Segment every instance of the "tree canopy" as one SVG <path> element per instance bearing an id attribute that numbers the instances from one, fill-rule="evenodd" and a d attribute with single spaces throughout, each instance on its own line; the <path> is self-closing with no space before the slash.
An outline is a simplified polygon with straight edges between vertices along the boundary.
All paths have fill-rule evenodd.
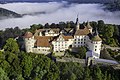
<path id="1" fill-rule="evenodd" d="M 9 51 L 15 53 L 19 52 L 19 47 L 15 39 L 11 38 L 10 37 L 7 41 L 6 39 L 6 43 L 3 48 L 5 51 Z"/>

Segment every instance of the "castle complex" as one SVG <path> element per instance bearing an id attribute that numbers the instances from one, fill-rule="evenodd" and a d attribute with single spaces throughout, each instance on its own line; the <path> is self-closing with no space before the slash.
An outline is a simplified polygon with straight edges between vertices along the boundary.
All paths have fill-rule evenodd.
<path id="1" fill-rule="evenodd" d="M 76 27 L 75 27 L 72 29 L 61 29 L 63 30 L 57 29 L 42 29 L 36 30 L 35 34 L 33 34 L 30 32 L 26 32 L 24 36 L 26 52 L 41 53 L 46 55 L 50 53 L 51 53 L 51 51 L 55 53 L 55 54 L 59 54 L 59 52 L 64 52 L 69 49 L 76 48 L 83 46 L 86 46 L 89 50 L 86 55 L 86 57 L 91 57 L 98 58 L 100 57 L 100 53 L 102 41 L 98 34 L 97 30 L 96 29 L 93 33 L 92 28 L 89 23 L 88 21 L 87 23 L 82 29 L 79 23 L 78 18 L 76 20 Z"/>

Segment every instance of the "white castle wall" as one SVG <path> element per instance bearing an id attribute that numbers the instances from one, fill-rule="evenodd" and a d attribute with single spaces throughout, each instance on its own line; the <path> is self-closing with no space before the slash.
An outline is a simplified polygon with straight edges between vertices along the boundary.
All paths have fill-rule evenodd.
<path id="1" fill-rule="evenodd" d="M 50 47 L 39 47 L 35 48 L 34 46 L 33 51 L 33 53 L 44 54 L 46 55 L 50 53 Z"/>
<path id="2" fill-rule="evenodd" d="M 88 42 L 88 46 L 89 50 L 93 51 L 94 55 L 92 55 L 96 58 L 99 58 L 100 57 L 100 53 L 102 41 L 93 41 L 89 40 Z"/>
<path id="3" fill-rule="evenodd" d="M 79 36 L 74 36 L 74 40 L 73 47 L 78 47 L 87 45 L 86 44 L 86 40 L 87 42 L 88 36 L 86 35 L 81 35 Z"/>
<path id="4" fill-rule="evenodd" d="M 68 39 L 70 40 L 66 41 L 65 40 L 61 38 L 61 39 L 57 41 L 53 41 L 52 43 L 54 48 L 53 49 L 54 52 L 59 51 L 64 51 L 68 49 L 70 45 L 74 44 L 73 43 L 73 39 Z"/>
<path id="5" fill-rule="evenodd" d="M 34 47 L 35 39 L 34 41 L 34 36 L 30 38 L 25 38 L 25 44 L 26 52 L 33 52 L 32 48 Z"/>

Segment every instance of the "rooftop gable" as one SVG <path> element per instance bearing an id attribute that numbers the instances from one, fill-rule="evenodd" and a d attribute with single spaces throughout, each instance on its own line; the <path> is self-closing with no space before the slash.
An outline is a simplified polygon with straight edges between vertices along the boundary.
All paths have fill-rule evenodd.
<path id="1" fill-rule="evenodd" d="M 75 35 L 86 35 L 90 33 L 89 29 L 83 28 L 85 29 L 80 29 L 75 32 Z"/>

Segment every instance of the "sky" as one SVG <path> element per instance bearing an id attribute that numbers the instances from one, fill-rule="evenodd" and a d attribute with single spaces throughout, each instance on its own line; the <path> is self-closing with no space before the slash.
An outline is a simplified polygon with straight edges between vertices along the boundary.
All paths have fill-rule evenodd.
<path id="1" fill-rule="evenodd" d="M 103 8 L 104 8 L 102 4 L 79 4 L 77 3 L 69 4 L 66 2 L 60 2 L 62 3 L 56 2 L 50 2 L 48 3 L 13 3 L 3 4 L 5 5 L 1 4 L 0 3 L 0 7 L 5 8 L 12 11 L 16 12 L 20 14 L 33 14 L 37 12 L 40 14 L 32 15 L 26 15 L 21 18 L 13 18 L 2 20 L 0 20 L 0 29 L 10 28 L 13 27 L 13 28 L 17 26 L 21 28 L 28 28 L 33 24 L 42 24 L 44 25 L 46 23 L 58 23 L 62 21 L 66 22 L 67 21 L 73 21 L 75 22 L 78 12 L 79 14 L 79 22 L 81 23 L 85 21 L 92 21 L 103 20 L 106 22 L 104 23 L 119 24 L 120 26 L 120 12 L 114 12 L 104 11 Z M 44 14 L 39 13 L 41 12 L 44 12 Z"/>

